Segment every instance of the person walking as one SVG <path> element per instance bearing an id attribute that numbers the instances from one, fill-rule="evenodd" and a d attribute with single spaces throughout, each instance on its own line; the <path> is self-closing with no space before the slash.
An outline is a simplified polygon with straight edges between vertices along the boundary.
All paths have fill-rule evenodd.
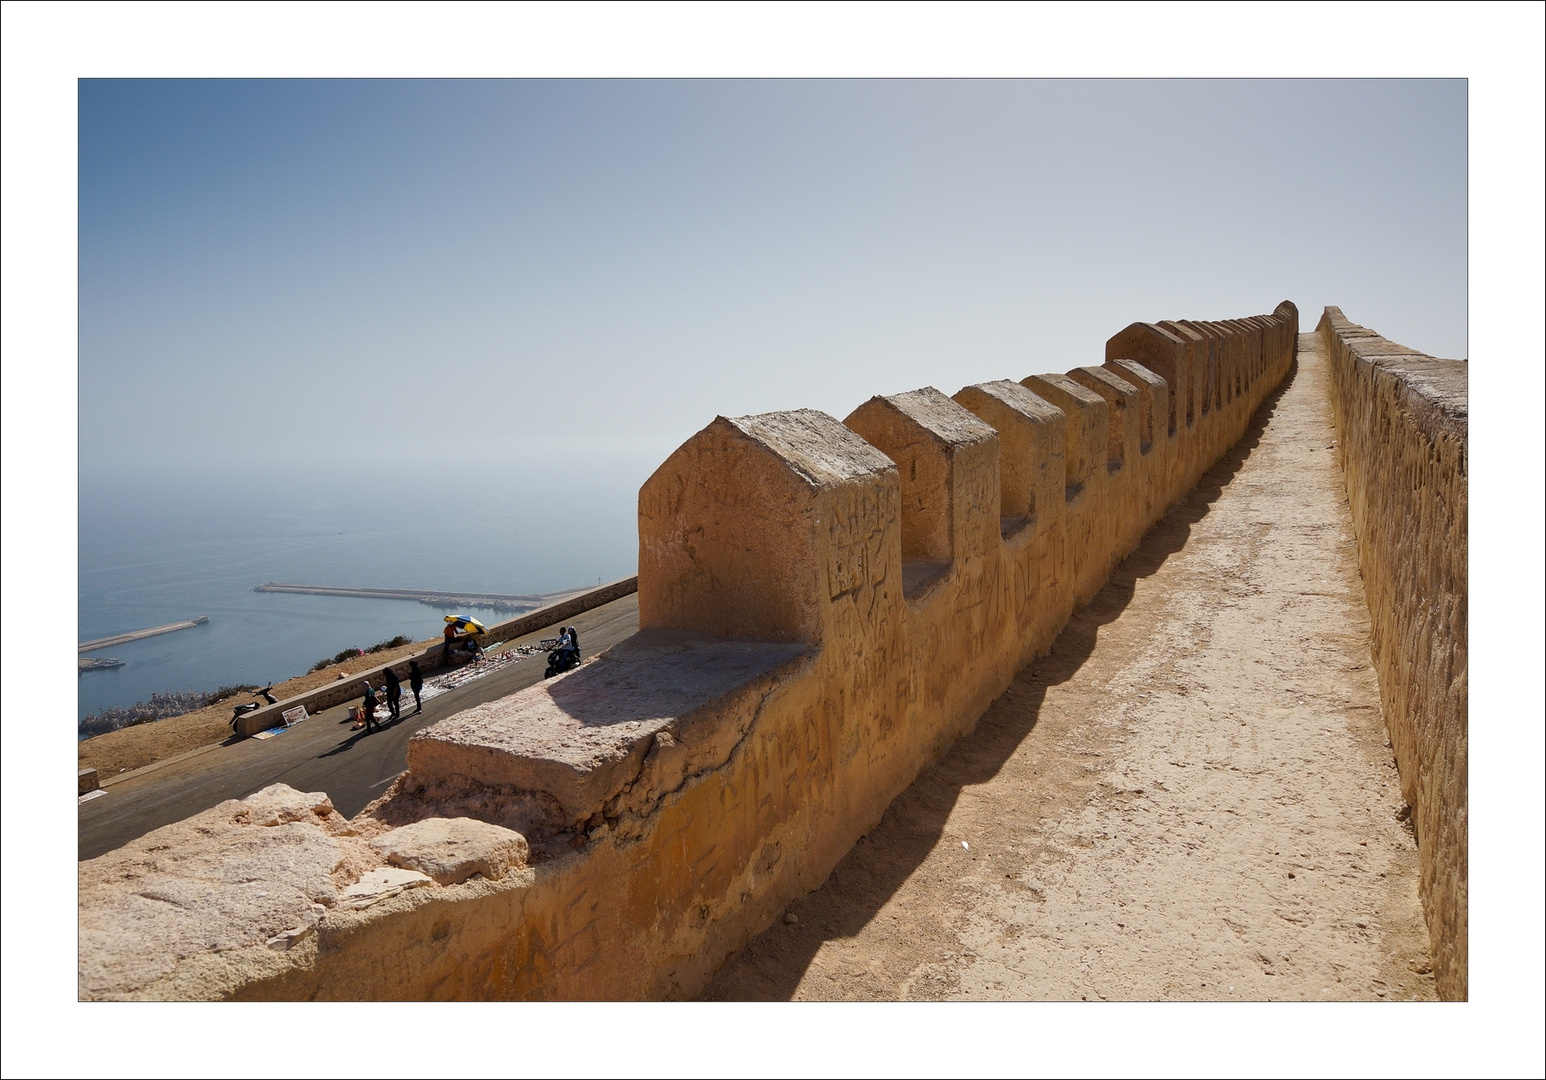
<path id="1" fill-rule="evenodd" d="M 383 672 L 385 684 L 385 696 L 389 716 L 393 721 L 400 719 L 400 706 L 402 694 L 401 681 L 389 665 Z"/>
<path id="2" fill-rule="evenodd" d="M 376 718 L 375 713 L 378 703 L 375 688 L 366 680 L 364 683 L 366 690 L 363 703 L 363 719 L 365 727 L 365 733 L 369 734 L 372 730 L 379 731 L 384 729 Z"/>
<path id="3" fill-rule="evenodd" d="M 424 681 L 422 672 L 419 667 L 417 660 L 411 660 L 409 667 L 409 682 L 411 690 L 415 698 L 415 716 L 422 711 L 421 693 Z"/>

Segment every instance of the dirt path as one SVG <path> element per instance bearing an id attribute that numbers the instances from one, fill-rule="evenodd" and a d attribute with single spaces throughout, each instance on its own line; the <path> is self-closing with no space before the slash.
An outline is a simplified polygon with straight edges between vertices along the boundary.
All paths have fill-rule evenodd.
<path id="1" fill-rule="evenodd" d="M 1076 614 L 1049 656 L 1025 669 L 969 736 L 911 786 L 817 891 L 792 907 L 799 923 L 775 925 L 723 968 L 704 996 L 719 999 L 1431 999 L 1435 996 L 1418 896 L 1416 844 L 1398 816 L 1403 810 L 1369 656 L 1369 625 L 1329 413 L 1324 356 L 1314 335 L 1301 335 L 1298 369 L 1234 451 L 1154 529 L 1091 606 Z"/>

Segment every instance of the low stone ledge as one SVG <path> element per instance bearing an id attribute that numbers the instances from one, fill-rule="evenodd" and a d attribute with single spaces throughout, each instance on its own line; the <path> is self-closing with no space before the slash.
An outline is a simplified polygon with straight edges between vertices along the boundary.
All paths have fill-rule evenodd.
<path id="1" fill-rule="evenodd" d="M 677 787 L 688 774 L 721 765 L 744 734 L 762 700 L 790 668 L 812 653 L 802 644 L 731 641 L 674 631 L 644 630 L 575 671 L 501 699 L 464 710 L 413 735 L 408 748 L 408 787 L 459 782 L 545 794 L 548 819 L 537 826 L 550 832 L 580 829 L 595 816 L 616 817 L 625 811 L 646 812 L 652 800 Z"/>

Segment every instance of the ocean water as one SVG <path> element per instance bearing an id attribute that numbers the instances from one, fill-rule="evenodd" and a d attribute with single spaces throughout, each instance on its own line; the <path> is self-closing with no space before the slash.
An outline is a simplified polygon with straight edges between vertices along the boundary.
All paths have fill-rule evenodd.
<path id="1" fill-rule="evenodd" d="M 634 462 L 613 469 L 593 468 L 560 482 L 519 467 L 482 469 L 459 475 L 397 475 L 368 482 L 289 477 L 114 481 L 81 479 L 79 531 L 79 641 L 208 615 L 209 624 L 84 654 L 120 658 L 125 666 L 79 674 L 78 717 L 147 700 L 153 692 L 212 690 L 222 685 L 275 682 L 302 673 L 322 658 L 404 634 L 415 640 L 439 636 L 446 610 L 411 601 L 252 592 L 262 582 L 540 594 L 592 585 L 634 573 L 637 565 L 636 499 L 647 469 Z M 509 616 L 486 609 L 467 610 L 485 622 Z"/>

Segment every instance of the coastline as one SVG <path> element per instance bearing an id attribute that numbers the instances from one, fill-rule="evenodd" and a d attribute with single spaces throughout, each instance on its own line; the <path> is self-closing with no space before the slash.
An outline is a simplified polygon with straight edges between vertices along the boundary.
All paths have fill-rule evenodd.
<path id="1" fill-rule="evenodd" d="M 240 695 L 181 714 L 150 723 L 132 725 L 77 741 L 78 769 L 96 769 L 104 785 L 112 782 L 116 777 L 167 759 L 235 739 L 230 721 L 234 707 L 244 702 L 244 696 Z M 304 673 L 272 685 L 272 691 L 279 702 L 294 704 L 294 699 L 412 657 L 441 645 L 442 637 L 438 636 L 408 643 Z M 544 595 L 550 602 L 527 615 L 550 611 L 555 619 L 567 601 L 595 594 L 587 590 L 566 589 Z M 522 624 L 526 615 L 490 627 L 491 631 L 509 630 Z"/>

